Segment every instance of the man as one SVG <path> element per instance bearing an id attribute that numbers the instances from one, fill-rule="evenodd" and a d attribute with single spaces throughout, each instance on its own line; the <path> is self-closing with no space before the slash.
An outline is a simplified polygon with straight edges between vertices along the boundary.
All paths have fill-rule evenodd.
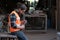
<path id="1" fill-rule="evenodd" d="M 25 21 L 24 16 L 23 16 L 26 9 L 26 6 L 24 4 L 18 3 L 17 3 L 17 8 L 13 11 L 11 12 L 8 19 L 9 19 L 9 22 L 8 23 L 10 27 L 9 28 L 12 35 L 16 35 L 18 38 L 18 40 L 28 40 L 26 36 L 25 35 L 22 30 L 25 28 L 24 26 L 26 22 Z"/>

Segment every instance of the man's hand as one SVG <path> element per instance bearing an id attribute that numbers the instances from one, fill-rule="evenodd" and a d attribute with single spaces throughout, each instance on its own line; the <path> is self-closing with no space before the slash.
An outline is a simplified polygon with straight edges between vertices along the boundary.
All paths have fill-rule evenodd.
<path id="1" fill-rule="evenodd" d="M 21 25 L 23 25 L 27 23 L 27 20 L 22 20 L 21 23 Z"/>

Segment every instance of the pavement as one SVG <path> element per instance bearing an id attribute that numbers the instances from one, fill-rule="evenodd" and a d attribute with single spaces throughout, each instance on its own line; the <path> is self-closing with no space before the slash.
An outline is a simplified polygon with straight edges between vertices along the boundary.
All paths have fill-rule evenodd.
<path id="1" fill-rule="evenodd" d="M 57 40 L 57 33 L 56 35 L 57 31 L 53 29 L 48 29 L 47 32 L 26 32 L 26 34 L 29 40 Z"/>

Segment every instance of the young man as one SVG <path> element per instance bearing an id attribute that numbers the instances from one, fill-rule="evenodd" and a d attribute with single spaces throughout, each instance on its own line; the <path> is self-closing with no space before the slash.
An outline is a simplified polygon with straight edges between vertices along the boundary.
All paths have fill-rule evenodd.
<path id="1" fill-rule="evenodd" d="M 24 33 L 23 32 L 22 30 L 26 27 L 24 27 L 26 22 L 25 21 L 24 16 L 23 16 L 26 9 L 26 6 L 24 4 L 18 3 L 17 6 L 17 8 L 13 11 L 10 13 L 8 20 L 9 20 L 8 25 L 9 23 L 10 28 L 9 28 L 12 35 L 16 35 L 18 38 L 18 40 L 28 40 Z"/>

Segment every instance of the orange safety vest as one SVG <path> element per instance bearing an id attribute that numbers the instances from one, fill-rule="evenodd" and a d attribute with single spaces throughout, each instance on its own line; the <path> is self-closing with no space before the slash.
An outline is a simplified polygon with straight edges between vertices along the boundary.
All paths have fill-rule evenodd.
<path id="1" fill-rule="evenodd" d="M 13 14 L 17 15 L 16 16 L 16 25 L 20 25 L 21 23 L 20 18 L 18 14 L 19 13 L 17 13 L 14 11 L 12 11 L 10 15 Z M 10 27 L 9 26 L 10 32 L 15 32 L 20 30 L 20 28 L 15 28 L 11 27 L 10 17 L 8 17 L 8 21 L 9 20 L 8 24 Z"/>

